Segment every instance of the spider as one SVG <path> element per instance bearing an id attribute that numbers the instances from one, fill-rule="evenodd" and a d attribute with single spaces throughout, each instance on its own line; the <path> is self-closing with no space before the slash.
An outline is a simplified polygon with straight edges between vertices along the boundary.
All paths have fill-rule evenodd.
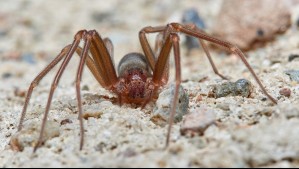
<path id="1" fill-rule="evenodd" d="M 72 43 L 63 48 L 56 58 L 37 75 L 30 85 L 26 96 L 18 128 L 18 132 L 22 129 L 22 125 L 30 99 L 33 90 L 48 72 L 63 59 L 62 63 L 52 83 L 49 94 L 42 123 L 38 141 L 33 150 L 34 153 L 42 143 L 45 126 L 51 103 L 53 94 L 66 67 L 75 52 L 80 56 L 80 61 L 76 77 L 76 94 L 78 105 L 80 128 L 80 150 L 82 150 L 84 139 L 84 129 L 82 115 L 82 108 L 80 88 L 80 84 L 83 68 L 85 63 L 101 86 L 117 95 L 120 105 L 123 103 L 133 103 L 143 107 L 149 102 L 157 97 L 160 88 L 168 82 L 168 70 L 169 57 L 172 47 L 174 52 L 175 68 L 175 90 L 170 113 L 170 117 L 166 139 L 166 148 L 169 144 L 169 140 L 175 112 L 175 108 L 177 104 L 179 87 L 181 80 L 180 52 L 179 41 L 179 33 L 181 33 L 198 38 L 199 42 L 203 49 L 215 73 L 222 78 L 226 80 L 226 77 L 219 73 L 211 57 L 207 47 L 204 41 L 207 41 L 223 47 L 232 53 L 240 57 L 242 61 L 251 73 L 263 92 L 273 103 L 277 104 L 277 102 L 266 90 L 263 86 L 258 77 L 250 66 L 241 50 L 236 46 L 224 40 L 220 40 L 205 33 L 193 24 L 170 23 L 165 26 L 150 27 L 152 26 L 144 27 L 139 33 L 139 38 L 144 54 L 136 53 L 129 53 L 122 58 L 118 66 L 118 77 L 114 68 L 113 53 L 113 46 L 111 41 L 107 38 L 102 39 L 100 35 L 94 30 L 81 30 L 77 32 Z M 147 39 L 146 34 L 158 33 L 156 41 L 155 51 L 151 48 Z M 80 40 L 84 40 L 83 48 L 79 46 Z"/>

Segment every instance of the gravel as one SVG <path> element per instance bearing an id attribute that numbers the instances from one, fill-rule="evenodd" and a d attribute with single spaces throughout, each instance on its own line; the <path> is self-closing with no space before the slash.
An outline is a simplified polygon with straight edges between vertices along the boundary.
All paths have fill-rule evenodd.
<path id="1" fill-rule="evenodd" d="M 190 57 L 185 57 L 188 49 L 181 43 L 182 86 L 184 90 L 184 96 L 188 102 L 188 109 L 179 115 L 182 120 L 173 125 L 169 146 L 165 150 L 165 144 L 168 125 L 157 125 L 151 120 L 158 102 L 151 102 L 143 108 L 127 104 L 120 106 L 116 95 L 106 90 L 100 86 L 87 68 L 84 69 L 81 86 L 82 101 L 84 113 L 85 143 L 82 150 L 79 150 L 80 136 L 77 102 L 74 82 L 80 57 L 74 56 L 67 67 L 55 92 L 49 114 L 44 143 L 36 152 L 32 153 L 39 131 L 50 87 L 58 66 L 49 73 L 33 91 L 22 131 L 17 132 L 20 115 L 24 104 L 25 94 L 32 80 L 46 65 L 50 63 L 63 47 L 71 43 L 76 32 L 82 29 L 95 29 L 104 37 L 110 37 L 114 45 L 115 65 L 125 54 L 131 52 L 142 52 L 137 32 L 146 26 L 165 25 L 172 21 L 180 22 L 184 11 L 193 7 L 197 9 L 205 24 L 207 32 L 211 34 L 213 25 L 221 8 L 222 0 L 200 1 L 176 1 L 172 0 L 160 1 L 140 1 L 134 0 L 129 3 L 120 0 L 102 1 L 69 1 L 65 0 L 39 1 L 26 1 L 0 1 L 0 133 L 0 167 L 200 167 L 299 167 L 298 129 L 299 125 L 299 85 L 288 71 L 299 69 L 299 59 L 287 60 L 290 55 L 299 53 L 299 32 L 296 23 L 299 7 L 296 2 L 288 8 L 292 19 L 289 28 L 285 29 L 285 33 L 278 35 L 261 47 L 246 52 L 248 61 L 261 80 L 267 91 L 278 101 L 277 106 L 268 100 L 240 59 L 233 55 L 225 53 L 221 48 L 211 48 L 210 52 L 216 65 L 220 72 L 234 82 L 239 79 L 246 79 L 251 82 L 252 90 L 250 97 L 228 96 L 217 98 L 208 96 L 210 87 L 226 82 L 214 73 L 202 49 L 194 49 L 189 53 Z M 170 55 L 170 78 L 169 83 L 174 82 L 174 68 L 173 55 Z M 286 87 L 292 92 L 289 97 L 280 91 Z M 192 135 L 181 133 L 182 129 L 191 131 Z M 148 35 L 150 43 L 154 42 L 155 36 Z M 169 93 L 165 99 L 159 98 L 161 102 L 171 98 Z M 160 92 L 166 92 L 167 88 L 162 88 Z M 182 43 L 185 37 L 180 35 Z"/>

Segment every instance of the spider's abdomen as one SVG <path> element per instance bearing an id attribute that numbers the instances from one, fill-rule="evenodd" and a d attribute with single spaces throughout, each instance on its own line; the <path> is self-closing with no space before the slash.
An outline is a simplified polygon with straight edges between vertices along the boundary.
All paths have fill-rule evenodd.
<path id="1" fill-rule="evenodd" d="M 122 93 L 122 95 L 125 99 L 124 101 L 132 103 L 139 103 L 143 102 L 146 98 L 147 97 L 146 93 L 147 85 L 147 78 L 152 75 L 150 74 L 148 65 L 145 58 L 142 54 L 136 53 L 129 53 L 122 58 L 118 66 L 118 70 L 119 78 L 120 78 L 124 79 L 126 92 Z"/>

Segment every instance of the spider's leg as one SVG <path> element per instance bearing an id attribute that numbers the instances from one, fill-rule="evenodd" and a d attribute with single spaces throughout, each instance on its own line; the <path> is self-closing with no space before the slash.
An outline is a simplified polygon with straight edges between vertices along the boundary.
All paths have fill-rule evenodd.
<path id="1" fill-rule="evenodd" d="M 197 37 L 197 38 L 205 40 L 223 47 L 232 53 L 237 55 L 240 58 L 247 68 L 251 73 L 263 92 L 273 103 L 277 104 L 277 100 L 272 97 L 266 90 L 263 86 L 257 75 L 255 73 L 248 62 L 247 61 L 244 54 L 243 53 L 237 46 L 230 43 L 226 41 L 218 39 L 214 37 L 208 35 L 200 31 L 197 31 L 185 26 L 178 23 L 171 23 L 170 26 L 178 32 L 181 32 L 191 36 Z"/>
<path id="2" fill-rule="evenodd" d="M 90 46 L 90 50 L 91 56 L 94 62 L 93 62 L 96 68 L 96 72 L 98 72 L 97 76 L 100 78 L 97 78 L 98 82 L 105 88 L 108 89 L 107 87 L 111 84 L 109 78 L 108 74 L 106 73 L 104 65 L 104 61 L 102 57 L 100 56 L 98 48 L 96 48 L 96 46 L 95 42 L 92 41 Z M 99 64 L 100 63 L 102 64 Z"/>
<path id="3" fill-rule="evenodd" d="M 69 45 L 62 49 L 61 53 L 57 56 L 56 57 L 50 64 L 39 73 L 31 83 L 29 87 L 27 92 L 25 101 L 24 106 L 22 110 L 21 116 L 18 127 L 18 131 L 20 131 L 21 130 L 23 126 L 23 122 L 26 114 L 27 107 L 29 103 L 33 90 L 39 83 L 43 78 L 52 68 L 56 66 L 58 62 L 60 62 L 62 58 L 66 55 L 70 47 L 70 45 Z"/>
<path id="4" fill-rule="evenodd" d="M 176 112 L 176 108 L 178 100 L 179 88 L 181 81 L 181 73 L 180 56 L 180 52 L 179 39 L 179 35 L 178 37 L 177 33 L 173 33 L 170 35 L 173 43 L 174 56 L 175 62 L 175 70 L 176 68 L 175 75 L 175 90 L 173 98 L 172 103 L 169 120 L 166 142 L 166 146 L 167 148 L 169 143 L 171 130 L 173 124 L 175 112 Z"/>
<path id="5" fill-rule="evenodd" d="M 82 150 L 84 143 L 84 128 L 82 115 L 83 115 L 82 105 L 80 89 L 80 83 L 79 79 L 83 78 L 82 77 L 82 72 L 85 61 L 89 69 L 98 82 L 102 85 L 101 82 L 103 80 L 101 74 L 98 70 L 94 61 L 88 54 L 88 52 L 83 50 L 82 48 L 78 46 L 76 53 L 81 57 L 80 62 L 80 63 L 77 74 L 76 85 L 77 97 L 78 103 L 78 107 L 79 113 L 78 117 L 80 124 L 80 150 Z M 90 45 L 91 41 L 86 41 L 85 46 L 84 46 L 87 51 L 90 47 Z"/>
<path id="6" fill-rule="evenodd" d="M 43 141 L 43 136 L 46 123 L 53 95 L 54 92 L 57 86 L 62 74 L 70 60 L 77 48 L 83 36 L 85 36 L 86 32 L 86 30 L 81 30 L 83 31 L 79 31 L 75 36 L 75 38 L 70 48 L 57 73 L 55 77 L 51 86 L 50 92 L 49 94 L 45 112 L 44 117 L 42 123 L 41 129 L 38 141 L 33 150 L 34 153 Z"/>
<path id="7" fill-rule="evenodd" d="M 96 64 L 95 63 L 88 54 L 88 50 L 89 50 L 93 39 L 92 38 L 92 31 L 89 31 L 86 36 L 86 40 L 84 46 L 84 47 L 82 50 L 79 46 L 76 53 L 81 54 L 81 58 L 77 74 L 76 79 L 76 88 L 78 104 L 79 115 L 80 127 L 80 150 L 82 150 L 84 142 L 84 135 L 83 116 L 82 103 L 81 98 L 80 83 L 82 76 L 83 69 L 85 61 L 86 61 L 87 65 L 94 75 L 95 77 L 100 76 L 101 76 L 101 72 L 98 72 L 98 69 L 95 68 Z M 106 47 L 111 57 L 113 53 L 113 46 L 110 40 L 111 39 L 105 38 L 104 41 Z M 92 54 L 93 57 L 95 53 L 92 52 L 93 56 Z M 98 80 L 99 82 L 101 81 L 99 80 Z"/>
<path id="8" fill-rule="evenodd" d="M 139 37 L 142 48 L 149 64 L 152 71 L 154 71 L 156 62 L 155 55 L 155 54 L 151 48 L 147 39 L 146 36 L 147 33 L 157 33 L 165 31 L 166 26 L 162 26 L 160 27 L 146 27 L 142 29 L 139 33 Z"/>
<path id="9" fill-rule="evenodd" d="M 164 42 L 164 34 L 165 33 L 161 32 L 157 34 L 155 41 L 155 45 L 154 50 L 155 60 L 157 60 L 157 58 L 163 46 Z"/>
<path id="10" fill-rule="evenodd" d="M 153 73 L 152 82 L 154 83 L 155 87 L 151 93 L 151 95 L 145 100 L 142 106 L 143 109 L 147 103 L 151 100 L 153 95 L 152 94 L 156 92 L 160 86 L 164 85 L 163 77 L 164 79 L 165 77 L 165 70 L 167 69 L 169 58 L 170 51 L 172 46 L 172 42 L 170 39 L 170 32 L 171 31 L 162 29 L 162 27 L 146 27 L 141 30 L 139 35 L 143 35 L 140 38 L 141 44 L 144 51 L 144 53 L 148 52 L 147 56 L 146 56 L 148 59 L 153 57 L 155 59 L 155 56 L 152 50 L 149 45 L 147 40 L 145 36 L 145 33 L 153 33 L 165 31 L 167 33 L 164 33 L 163 45 L 160 50 L 158 58 L 155 60 L 153 60 L 155 65 L 153 67 Z M 154 55 L 149 55 L 150 53 Z"/>
<path id="11" fill-rule="evenodd" d="M 220 73 L 219 73 L 217 68 L 214 63 L 210 54 L 208 48 L 203 40 L 199 39 L 200 44 L 204 50 L 205 53 L 213 69 L 214 73 L 223 79 L 228 80 L 228 78 Z"/>
<path id="12" fill-rule="evenodd" d="M 90 57 L 87 53 L 86 64 L 87 66 L 95 78 L 100 84 L 101 85 L 104 87 L 105 87 L 105 83 L 102 81 L 104 81 L 102 76 L 99 71 L 97 66 L 92 58 L 93 57 Z M 76 52 L 81 58 L 81 54 L 83 50 L 82 48 L 78 46 L 77 50 L 76 48 Z"/>
<path id="13" fill-rule="evenodd" d="M 83 53 L 82 51 L 80 61 L 76 78 L 76 89 L 78 104 L 79 115 L 80 129 L 80 149 L 81 151 L 83 146 L 84 140 L 84 131 L 83 120 L 82 105 L 81 96 L 80 85 L 83 69 L 85 61 L 88 56 L 88 50 L 89 50 L 92 38 L 89 33 L 85 36 L 85 43 L 83 49 Z"/>
<path id="14" fill-rule="evenodd" d="M 112 41 L 108 38 L 104 38 L 103 40 L 108 51 L 114 66 L 115 66 L 114 59 L 114 47 Z"/>
<path id="15" fill-rule="evenodd" d="M 110 76 L 111 75 L 107 74 L 105 66 L 105 61 L 101 55 L 99 49 L 96 45 L 96 42 L 92 41 L 91 42 L 90 49 L 91 56 L 88 55 L 86 59 L 86 63 L 89 69 L 92 73 L 101 86 L 107 89 L 111 86 L 110 77 Z M 110 39 L 109 38 L 105 38 L 103 41 L 107 50 L 109 53 L 111 62 L 114 68 L 113 51 L 113 45 Z M 77 52 L 79 56 L 82 52 L 82 48 L 78 47 Z M 95 31 L 90 31 L 89 34 L 93 36 L 94 32 Z"/>
<path id="16" fill-rule="evenodd" d="M 154 67 L 152 80 L 155 85 L 157 86 L 155 90 L 157 90 L 157 87 L 162 85 L 162 79 L 165 78 L 165 72 L 168 68 L 170 50 L 171 50 L 172 46 L 174 47 L 174 51 L 175 63 L 176 73 L 175 78 L 176 76 L 175 91 L 171 109 L 170 113 L 169 124 L 167 133 L 166 144 L 166 148 L 169 144 L 170 135 L 172 126 L 177 103 L 178 99 L 179 86 L 181 82 L 181 76 L 180 57 L 179 42 L 179 38 L 177 34 L 172 32 L 171 28 L 169 27 L 168 26 L 166 30 L 158 29 L 161 27 L 146 27 L 148 28 L 144 28 L 142 32 L 150 32 L 148 33 L 156 32 L 152 30 L 156 30 L 160 32 L 164 31 L 163 37 L 162 40 L 160 35 L 158 35 L 158 38 L 156 42 L 156 51 L 158 51 L 159 55 L 156 62 Z M 152 51 L 148 44 L 144 34 L 143 40 L 142 38 L 141 40 L 141 44 L 143 48 L 145 53 L 149 51 L 153 52 Z M 161 41 L 163 41 L 163 45 L 161 45 Z"/>
<path id="17" fill-rule="evenodd" d="M 170 36 L 168 35 L 169 34 L 165 35 L 165 32 L 160 32 L 156 37 L 155 46 L 155 50 L 154 48 L 155 54 L 155 60 L 157 60 L 161 50 L 164 44 L 164 39 L 166 36 Z M 165 66 L 163 74 L 163 78 L 161 79 L 162 83 L 162 85 L 166 85 L 169 79 L 169 60 L 168 60 Z"/>
<path id="18" fill-rule="evenodd" d="M 227 80 L 229 79 L 225 76 L 219 73 L 219 72 L 213 61 L 209 51 L 208 48 L 205 43 L 202 39 L 198 39 L 199 41 L 199 43 L 202 47 L 211 65 L 213 69 L 214 73 L 223 79 Z M 189 24 L 187 25 L 185 26 L 187 27 L 191 27 L 189 28 L 199 32 L 205 32 L 199 28 L 194 25 L 196 24 Z"/>
<path id="19" fill-rule="evenodd" d="M 95 65 L 97 65 L 99 72 L 105 81 L 103 82 L 107 85 L 104 88 L 109 89 L 118 82 L 118 80 L 114 66 L 113 57 L 109 54 L 111 53 L 112 55 L 113 51 L 113 47 L 111 41 L 109 42 L 106 38 L 105 42 L 98 33 L 94 30 L 93 30 L 88 33 L 92 36 L 91 47 L 90 45 L 90 50 L 92 54 L 92 58 L 94 59 Z"/>
<path id="20" fill-rule="evenodd" d="M 154 84 L 161 85 L 161 80 L 163 79 L 164 75 L 165 67 L 166 69 L 169 60 L 169 56 L 172 45 L 172 41 L 169 33 L 165 38 L 165 41 L 163 46 L 160 51 L 160 53 L 155 64 L 154 70 L 153 72 L 153 76 L 152 81 L 153 79 Z"/>

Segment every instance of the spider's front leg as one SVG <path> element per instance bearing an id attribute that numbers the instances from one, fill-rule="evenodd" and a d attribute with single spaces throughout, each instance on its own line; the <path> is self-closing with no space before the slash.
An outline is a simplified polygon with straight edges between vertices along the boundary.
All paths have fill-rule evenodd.
<path id="1" fill-rule="evenodd" d="M 168 71 L 168 65 L 170 52 L 172 47 L 174 51 L 175 67 L 176 71 L 175 76 L 175 89 L 171 108 L 168 128 L 166 140 L 165 148 L 168 147 L 170 138 L 171 129 L 173 124 L 176 107 L 178 101 L 179 87 L 181 80 L 181 73 L 180 58 L 179 37 L 177 33 L 172 30 L 170 26 L 164 27 L 147 27 L 141 30 L 139 34 L 141 44 L 145 54 L 148 60 L 155 60 L 152 58 L 155 58 L 154 53 L 150 47 L 145 35 L 147 33 L 158 33 L 163 34 L 163 39 L 158 36 L 159 39 L 156 42 L 156 50 L 158 47 L 159 54 L 154 65 L 150 67 L 153 69 L 153 74 L 152 81 L 155 87 L 156 91 L 159 86 L 163 85 L 163 79 L 167 74 L 168 79 L 168 72 L 165 73 L 165 71 Z"/>
<path id="2" fill-rule="evenodd" d="M 84 31 L 79 31 L 75 36 L 75 38 L 72 44 L 67 46 L 66 47 L 62 49 L 61 53 L 45 68 L 39 73 L 31 83 L 28 89 L 26 96 L 24 105 L 22 111 L 21 116 L 18 127 L 18 131 L 20 131 L 21 130 L 23 126 L 23 122 L 25 118 L 26 112 L 33 90 L 39 83 L 44 77 L 46 75 L 66 56 L 57 74 L 56 74 L 54 82 L 58 82 L 57 81 L 61 75 L 58 75 L 62 73 L 66 65 L 66 64 L 73 54 L 77 48 L 82 37 L 86 32 L 86 31 L 82 30 Z M 40 136 L 38 142 L 35 147 L 34 152 L 40 143 L 41 144 L 42 140 L 42 136 L 44 131 L 45 125 L 46 120 L 50 105 L 53 94 L 54 91 L 56 87 L 55 83 L 53 83 L 51 87 L 51 91 L 50 92 L 46 110 L 45 115 L 43 119 L 42 128 L 40 134 Z"/>
<path id="3" fill-rule="evenodd" d="M 75 35 L 74 40 L 72 44 L 65 47 L 61 52 L 45 69 L 40 72 L 36 78 L 32 81 L 28 90 L 21 116 L 18 128 L 18 132 L 22 129 L 23 123 L 26 113 L 27 107 L 29 103 L 33 90 L 48 72 L 60 62 L 64 57 L 64 59 L 57 73 L 56 74 L 51 86 L 43 119 L 42 123 L 39 137 L 38 141 L 33 150 L 35 152 L 40 145 L 42 144 L 43 140 L 43 136 L 48 115 L 52 99 L 54 92 L 65 69 L 70 60 L 75 52 L 80 56 L 80 62 L 76 76 L 76 89 L 78 104 L 79 113 L 80 129 L 80 149 L 82 149 L 84 141 L 84 131 L 82 115 L 82 108 L 80 88 L 80 82 L 84 65 L 85 62 L 92 73 L 98 82 L 105 88 L 109 89 L 113 84 L 111 83 L 117 80 L 112 58 L 113 48 L 111 41 L 106 37 L 103 41 L 96 31 L 90 31 L 82 30 Z M 82 39 L 85 40 L 83 49 L 78 45 Z M 89 49 L 92 57 L 91 58 L 88 54 Z"/>
<path id="4" fill-rule="evenodd" d="M 257 76 L 247 61 L 244 54 L 234 45 L 228 42 L 217 39 L 206 34 L 201 31 L 194 25 L 189 25 L 185 26 L 178 23 L 172 23 L 164 27 L 146 27 L 141 30 L 139 34 L 140 42 L 142 46 L 144 52 L 150 64 L 153 71 L 153 82 L 156 86 L 160 86 L 162 77 L 167 64 L 171 47 L 173 46 L 174 50 L 175 63 L 176 73 L 176 81 L 175 92 L 171 110 L 170 115 L 169 125 L 166 142 L 166 147 L 168 146 L 174 115 L 178 97 L 178 86 L 180 85 L 181 81 L 180 57 L 179 42 L 179 38 L 177 33 L 181 32 L 198 38 L 213 68 L 214 72 L 222 78 L 226 80 L 226 77 L 219 73 L 215 65 L 214 64 L 206 45 L 203 41 L 204 40 L 211 42 L 224 47 L 231 52 L 238 55 L 242 61 L 249 70 L 266 96 L 274 103 L 277 104 L 277 102 L 265 89 Z M 164 36 L 163 43 L 158 58 L 155 63 L 155 58 L 154 53 L 151 48 L 146 38 L 145 34 L 150 33 L 161 33 L 162 31 Z"/>

